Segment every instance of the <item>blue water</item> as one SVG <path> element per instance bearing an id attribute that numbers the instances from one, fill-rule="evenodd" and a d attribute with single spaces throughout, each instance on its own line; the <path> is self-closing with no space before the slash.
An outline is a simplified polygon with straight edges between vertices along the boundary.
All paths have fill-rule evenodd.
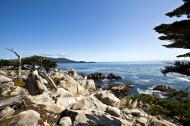
<path id="1" fill-rule="evenodd" d="M 59 64 L 59 67 L 65 70 L 72 69 L 70 68 L 74 69 L 79 73 L 81 73 L 88 74 L 96 72 L 100 72 L 106 75 L 110 74 L 108 73 L 113 73 L 122 77 L 122 79 L 118 81 L 112 81 L 104 80 L 103 82 L 104 84 L 116 82 L 120 82 L 134 84 L 134 88 L 131 90 L 136 93 L 137 88 L 144 89 L 157 85 L 166 85 L 176 89 L 185 89 L 190 88 L 190 78 L 186 76 L 184 76 L 177 74 L 169 74 L 165 77 L 160 71 L 166 64 L 159 63 L 155 64 L 145 63 L 142 64 L 138 63 L 86 63 L 80 64 L 82 63 L 77 63 L 71 64 L 73 63 L 68 63 L 66 64 Z"/>

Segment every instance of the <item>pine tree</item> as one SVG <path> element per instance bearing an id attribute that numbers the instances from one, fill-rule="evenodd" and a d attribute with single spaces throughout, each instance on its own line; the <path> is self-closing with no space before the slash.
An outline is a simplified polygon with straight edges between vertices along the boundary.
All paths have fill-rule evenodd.
<path id="1" fill-rule="evenodd" d="M 190 0 L 183 0 L 183 5 L 170 12 L 166 13 L 166 16 L 173 17 L 181 18 L 181 20 L 180 21 L 176 21 L 170 24 L 162 24 L 154 28 L 155 31 L 161 34 L 163 34 L 158 38 L 161 40 L 166 40 L 170 42 L 170 44 L 164 45 L 162 45 L 168 48 L 175 48 L 190 49 Z M 190 61 L 177 61 L 170 66 L 166 66 L 165 69 L 162 70 L 162 73 L 165 74 L 172 72 L 178 73 L 190 76 Z M 189 53 L 179 55 L 176 57 L 190 57 L 190 52 L 187 52 Z"/>

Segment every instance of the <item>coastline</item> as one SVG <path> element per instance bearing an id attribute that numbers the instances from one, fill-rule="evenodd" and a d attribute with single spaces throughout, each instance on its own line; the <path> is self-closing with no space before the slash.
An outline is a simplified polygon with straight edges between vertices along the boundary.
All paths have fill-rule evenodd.
<path id="1" fill-rule="evenodd" d="M 15 116 L 6 115 L 10 121 L 5 118 L 5 122 L 0 120 L 0 124 L 5 125 L 14 123 L 20 125 L 19 123 L 25 124 L 29 122 L 33 126 L 39 123 L 43 125 L 51 125 L 56 124 L 65 125 L 65 123 L 69 125 L 80 125 L 81 123 L 85 125 L 90 125 L 94 124 L 99 125 L 129 126 L 136 125 L 146 125 L 157 126 L 157 124 L 164 125 L 168 125 L 175 126 L 177 125 L 160 117 L 150 115 L 141 108 L 145 104 L 130 97 L 131 103 L 126 95 L 121 99 L 117 98 L 114 94 L 114 90 L 118 92 L 119 91 L 123 91 L 127 92 L 128 88 L 126 85 L 121 85 L 119 89 L 118 86 L 112 87 L 109 90 L 96 87 L 96 83 L 91 79 L 89 79 L 85 76 L 81 76 L 74 70 L 65 71 L 61 70 L 53 69 L 48 73 L 48 77 L 52 78 L 55 84 L 55 88 L 53 88 L 49 80 L 42 74 L 40 70 L 28 71 L 22 70 L 22 80 L 15 78 L 15 71 L 0 71 L 0 82 L 4 85 L 8 84 L 10 88 L 5 88 L 1 94 L 3 96 L 8 96 L 13 99 L 17 98 L 21 99 L 24 98 L 22 101 L 18 100 L 10 103 L 17 107 L 14 108 L 3 106 L 0 104 L 3 109 L 0 113 L 3 111 L 12 111 L 11 115 Z M 9 98 L 5 99 L 0 102 L 6 102 Z M 23 104 L 21 108 L 18 105 Z M 34 122 L 30 122 L 31 119 Z M 15 114 L 15 110 L 17 111 Z"/>

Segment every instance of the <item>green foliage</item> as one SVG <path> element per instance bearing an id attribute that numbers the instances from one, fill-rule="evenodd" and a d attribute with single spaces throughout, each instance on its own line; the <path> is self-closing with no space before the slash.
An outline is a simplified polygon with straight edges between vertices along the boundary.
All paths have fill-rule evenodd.
<path id="1" fill-rule="evenodd" d="M 155 97 L 157 96 L 147 95 L 143 94 L 135 95 L 135 99 L 139 100 L 146 103 L 150 104 L 150 107 L 148 108 L 142 108 L 150 114 L 153 115 L 160 115 L 164 117 L 170 118 L 175 120 L 183 125 L 190 125 L 190 100 L 188 97 L 188 92 L 182 91 L 177 91 L 175 92 L 171 92 L 173 93 L 169 94 L 168 98 L 163 99 L 159 98 Z"/>
<path id="2" fill-rule="evenodd" d="M 1 59 L 0 62 L 0 67 L 6 66 L 10 66 L 10 64 L 9 60 Z"/>
<path id="3" fill-rule="evenodd" d="M 135 99 L 142 100 L 145 102 L 150 103 L 148 104 L 156 103 L 158 100 L 158 98 L 152 95 L 142 94 L 138 94 L 134 96 Z"/>
<path id="4" fill-rule="evenodd" d="M 152 115 L 162 115 L 163 112 L 164 114 L 164 110 L 161 106 L 157 105 L 151 105 L 149 109 L 149 113 Z"/>
<path id="5" fill-rule="evenodd" d="M 38 67 L 43 68 L 47 71 L 49 71 L 50 68 L 55 68 L 57 67 L 57 63 L 56 62 L 49 59 L 45 57 L 39 56 L 30 56 L 32 57 L 22 58 L 22 65 L 24 69 L 25 67 L 23 66 L 28 65 L 26 66 L 31 66 L 33 68 L 36 66 L 40 66 Z M 3 67 L 7 67 L 12 66 L 14 70 L 15 69 L 18 67 L 18 61 L 16 60 L 0 60 L 0 65 L 1 69 Z"/>
<path id="6" fill-rule="evenodd" d="M 164 68 L 161 72 L 164 74 L 168 74 L 166 73 L 172 72 L 179 73 L 185 75 L 190 76 L 190 68 L 189 70 L 190 66 L 190 62 L 188 61 L 176 61 L 172 64 L 174 65 L 168 66 L 166 66 L 165 69 Z"/>
<path id="7" fill-rule="evenodd" d="M 14 60 L 10 60 L 2 59 L 0 61 L 0 68 L 5 67 L 7 67 L 12 66 L 15 70 L 18 66 L 18 61 Z"/>
<path id="8" fill-rule="evenodd" d="M 177 17 L 181 17 L 183 15 L 187 15 L 187 17 L 190 17 L 190 0 L 183 0 L 184 2 L 185 3 L 173 11 L 166 14 L 167 16 L 171 17 L 176 16 Z"/>
<path id="9" fill-rule="evenodd" d="M 130 99 L 135 99 L 133 95 L 127 95 L 129 96 L 125 96 L 125 98 L 128 102 Z"/>
<path id="10" fill-rule="evenodd" d="M 25 58 L 22 59 L 22 64 L 25 65 L 31 65 L 33 67 L 37 66 L 36 65 L 40 67 L 40 68 L 44 68 L 45 70 L 49 71 L 50 68 L 56 68 L 57 67 L 57 63 L 54 61 L 48 59 L 48 58 L 40 56 L 35 56 L 37 55 Z"/>
<path id="11" fill-rule="evenodd" d="M 168 94 L 168 97 L 169 99 L 173 99 L 179 102 L 183 102 L 184 99 L 188 99 L 188 92 L 184 91 L 174 91 L 176 92 L 172 92 Z"/>

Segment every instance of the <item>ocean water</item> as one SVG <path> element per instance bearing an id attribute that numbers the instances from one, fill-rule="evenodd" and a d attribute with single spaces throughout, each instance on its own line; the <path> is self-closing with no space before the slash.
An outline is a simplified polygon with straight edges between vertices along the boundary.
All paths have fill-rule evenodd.
<path id="1" fill-rule="evenodd" d="M 161 68 L 162 70 L 166 64 L 160 63 L 67 63 L 65 64 L 59 64 L 59 68 L 66 70 L 70 69 L 74 69 L 79 73 L 89 74 L 91 73 L 100 72 L 106 75 L 110 74 L 108 73 L 113 73 L 122 77 L 122 79 L 120 80 L 112 81 L 106 80 L 108 79 L 103 80 L 102 85 L 110 84 L 116 82 L 129 83 L 134 85 L 134 88 L 130 91 L 134 93 L 135 93 L 140 89 L 147 89 L 153 86 L 160 85 L 166 85 L 176 89 L 185 90 L 189 88 L 190 88 L 190 79 L 189 77 L 177 74 L 169 74 L 165 76 L 160 72 Z"/>

